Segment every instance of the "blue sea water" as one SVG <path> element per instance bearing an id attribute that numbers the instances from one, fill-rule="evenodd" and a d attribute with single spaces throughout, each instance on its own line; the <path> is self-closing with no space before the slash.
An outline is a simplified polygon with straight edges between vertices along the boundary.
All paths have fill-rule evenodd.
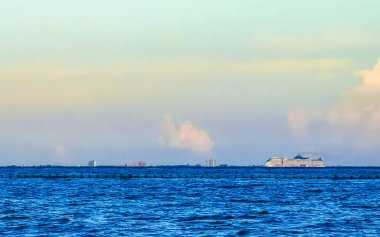
<path id="1" fill-rule="evenodd" d="M 230 168 L 172 168 L 168 167 L 154 168 L 38 168 L 0 168 L 0 236 L 380 236 L 380 168 L 264 168 L 260 167 Z"/>

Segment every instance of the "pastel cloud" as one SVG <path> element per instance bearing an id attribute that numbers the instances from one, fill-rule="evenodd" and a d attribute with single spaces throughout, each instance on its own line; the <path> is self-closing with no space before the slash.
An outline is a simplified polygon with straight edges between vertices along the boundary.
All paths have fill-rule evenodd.
<path id="1" fill-rule="evenodd" d="M 358 74 L 361 78 L 362 84 L 353 90 L 345 94 L 341 99 L 329 112 L 329 120 L 330 124 L 341 124 L 351 126 L 360 125 L 364 124 L 368 125 L 368 122 L 374 119 L 380 108 L 380 59 L 375 66 L 371 70 L 367 70 L 359 72 Z"/>
<path id="2" fill-rule="evenodd" d="M 58 157 L 63 158 L 68 156 L 68 152 L 65 146 L 61 144 L 57 144 L 54 148 L 55 153 Z"/>
<path id="3" fill-rule="evenodd" d="M 168 116 L 165 116 L 162 121 L 160 127 L 162 133 L 167 140 L 169 145 L 172 147 L 187 149 L 203 153 L 211 151 L 213 144 L 211 139 L 207 131 L 199 129 L 193 125 L 190 121 L 186 121 L 181 123 L 177 126 L 174 122 L 172 118 Z"/>
<path id="4" fill-rule="evenodd" d="M 293 134 L 298 138 L 302 138 L 306 136 L 308 132 L 308 117 L 307 113 L 304 110 L 297 108 L 296 109 L 292 109 L 288 114 L 288 123 Z"/>
<path id="5" fill-rule="evenodd" d="M 326 109 L 320 108 L 312 108 L 300 110 L 290 110 L 288 117 L 289 127 L 297 137 L 305 133 L 305 124 L 323 123 L 327 126 L 327 130 L 323 131 L 326 136 L 331 138 L 332 141 L 344 142 L 345 138 L 353 138 L 354 145 L 367 147 L 379 145 L 378 134 L 380 131 L 380 59 L 372 69 L 361 71 L 357 74 L 361 79 L 361 84 L 355 88 L 342 94 L 340 98 Z"/>
<path id="6" fill-rule="evenodd" d="M 373 89 L 380 90 L 380 60 L 378 60 L 377 64 L 370 70 L 365 70 L 360 73 L 363 80 L 363 87 Z"/>
<path id="7" fill-rule="evenodd" d="M 63 144 L 57 144 L 53 147 L 54 153 L 54 157 L 52 158 L 52 162 L 54 162 L 56 164 L 65 164 L 65 165 L 69 164 L 73 164 L 75 163 L 75 159 L 70 152 L 67 147 Z"/>

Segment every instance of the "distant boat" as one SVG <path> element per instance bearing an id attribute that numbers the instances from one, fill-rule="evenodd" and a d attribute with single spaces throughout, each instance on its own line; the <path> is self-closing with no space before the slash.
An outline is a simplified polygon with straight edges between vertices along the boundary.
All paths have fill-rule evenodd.
<path id="1" fill-rule="evenodd" d="M 298 155 L 293 158 L 273 157 L 267 160 L 264 166 L 269 167 L 325 167 L 325 165 L 321 157 L 313 159 L 299 155 Z"/>

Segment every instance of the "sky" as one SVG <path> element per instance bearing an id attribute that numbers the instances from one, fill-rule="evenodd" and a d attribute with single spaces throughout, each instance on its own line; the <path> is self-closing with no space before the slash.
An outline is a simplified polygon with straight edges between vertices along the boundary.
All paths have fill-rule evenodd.
<path id="1" fill-rule="evenodd" d="M 99 165 L 122 165 L 141 160 L 153 165 L 203 164 L 205 159 L 214 158 L 219 164 L 242 165 L 261 165 L 272 156 L 292 157 L 301 151 L 321 156 L 327 165 L 380 165 L 380 2 L 376 0 L 351 1 L 335 0 L 302 1 L 298 0 L 201 0 L 132 0 L 128 1 L 62 0 L 3 0 L 0 4 L 0 165 L 86 165 L 88 160 L 96 160 Z"/>

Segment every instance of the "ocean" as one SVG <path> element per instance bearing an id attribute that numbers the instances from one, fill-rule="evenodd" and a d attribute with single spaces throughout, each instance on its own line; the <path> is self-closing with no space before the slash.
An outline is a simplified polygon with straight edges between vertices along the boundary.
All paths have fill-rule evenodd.
<path id="1" fill-rule="evenodd" d="M 58 167 L 1 167 L 0 172 L 0 236 L 380 236 L 380 168 L 337 167 L 317 168 L 285 168 L 239 167 L 207 168 L 199 167 L 152 167 L 140 168 L 112 167 L 80 168 Z"/>

